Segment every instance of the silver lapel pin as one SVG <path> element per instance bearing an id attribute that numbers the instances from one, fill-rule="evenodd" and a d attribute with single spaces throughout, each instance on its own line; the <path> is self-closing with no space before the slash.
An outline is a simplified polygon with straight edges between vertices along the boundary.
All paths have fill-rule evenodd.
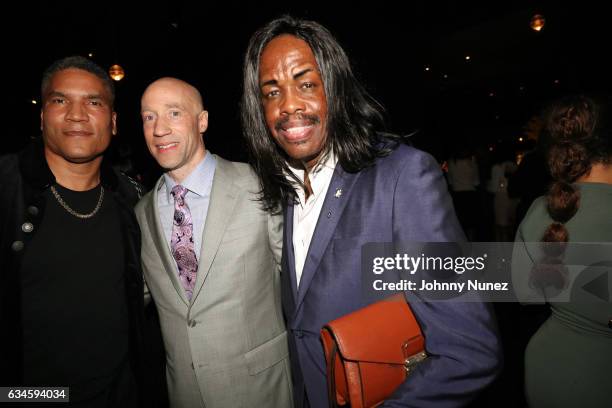
<path id="1" fill-rule="evenodd" d="M 342 194 L 342 189 L 338 188 L 335 193 L 335 198 L 340 198 Z"/>

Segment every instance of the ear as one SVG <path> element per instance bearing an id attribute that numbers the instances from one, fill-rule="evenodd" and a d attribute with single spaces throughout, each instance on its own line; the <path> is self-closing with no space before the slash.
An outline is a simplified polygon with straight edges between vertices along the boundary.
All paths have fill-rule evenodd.
<path id="1" fill-rule="evenodd" d="M 117 116 L 116 112 L 112 112 L 111 118 L 112 128 L 112 134 L 114 137 L 117 133 L 117 127 L 116 122 Z"/>
<path id="2" fill-rule="evenodd" d="M 203 133 L 207 130 L 208 126 L 208 112 L 204 109 L 198 116 L 198 123 L 199 133 Z"/>
<path id="3" fill-rule="evenodd" d="M 43 130 L 44 114 L 43 109 L 41 109 L 40 114 L 40 128 L 41 132 Z"/>

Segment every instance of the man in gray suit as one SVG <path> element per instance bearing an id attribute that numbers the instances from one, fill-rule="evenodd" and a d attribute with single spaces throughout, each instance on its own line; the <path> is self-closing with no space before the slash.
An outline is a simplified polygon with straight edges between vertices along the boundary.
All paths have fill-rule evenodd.
<path id="1" fill-rule="evenodd" d="M 142 259 L 146 283 L 158 308 L 167 356 L 167 378 L 171 407 L 259 407 L 292 407 L 292 401 L 287 340 L 279 299 L 279 269 L 282 234 L 280 217 L 267 215 L 257 200 L 258 179 L 246 164 L 229 162 L 207 151 L 202 136 L 208 126 L 208 112 L 204 110 L 200 93 L 186 82 L 172 78 L 162 78 L 150 84 L 142 96 L 141 109 L 145 139 L 151 153 L 166 172 L 135 208 L 142 231 Z"/>

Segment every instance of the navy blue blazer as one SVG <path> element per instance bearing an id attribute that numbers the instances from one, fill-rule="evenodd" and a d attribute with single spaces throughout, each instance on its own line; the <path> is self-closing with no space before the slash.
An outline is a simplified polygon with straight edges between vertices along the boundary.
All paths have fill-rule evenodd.
<path id="1" fill-rule="evenodd" d="M 304 407 L 304 391 L 312 408 L 327 408 L 328 404 L 324 353 L 320 339 L 320 330 L 327 322 L 366 306 L 367 301 L 361 290 L 361 246 L 369 242 L 451 242 L 465 239 L 456 218 L 444 179 L 437 163 L 430 155 L 411 147 L 401 145 L 388 156 L 378 159 L 374 166 L 355 173 L 347 173 L 337 164 L 311 242 L 298 290 L 292 241 L 293 229 L 293 204 L 287 205 L 284 212 L 284 237 L 282 271 L 282 290 L 283 308 L 290 333 L 289 342 L 294 381 L 294 392 L 297 408 Z M 420 365 L 385 403 L 383 407 L 453 407 L 465 405 L 474 398 L 477 392 L 493 381 L 501 365 L 501 349 L 495 320 L 490 305 L 482 303 L 411 302 L 411 307 L 424 333 L 429 358 Z M 343 193 L 336 198 L 338 188 Z"/>

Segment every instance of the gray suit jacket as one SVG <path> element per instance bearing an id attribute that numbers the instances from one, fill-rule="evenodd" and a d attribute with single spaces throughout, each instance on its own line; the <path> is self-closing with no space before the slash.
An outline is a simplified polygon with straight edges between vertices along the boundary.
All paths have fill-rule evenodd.
<path id="1" fill-rule="evenodd" d="M 167 357 L 167 379 L 171 407 L 192 408 L 258 407 L 283 408 L 292 406 L 292 392 L 287 340 L 280 303 L 280 284 L 279 269 L 282 238 L 281 217 L 269 215 L 260 209 L 256 193 L 259 185 L 256 176 L 246 164 L 229 162 L 217 156 L 217 163 L 203 235 L 197 278 L 191 303 L 186 297 L 177 275 L 177 268 L 162 230 L 157 205 L 157 192 L 163 177 L 137 205 L 136 214 L 142 230 L 142 261 L 146 283 L 158 308 Z"/>

